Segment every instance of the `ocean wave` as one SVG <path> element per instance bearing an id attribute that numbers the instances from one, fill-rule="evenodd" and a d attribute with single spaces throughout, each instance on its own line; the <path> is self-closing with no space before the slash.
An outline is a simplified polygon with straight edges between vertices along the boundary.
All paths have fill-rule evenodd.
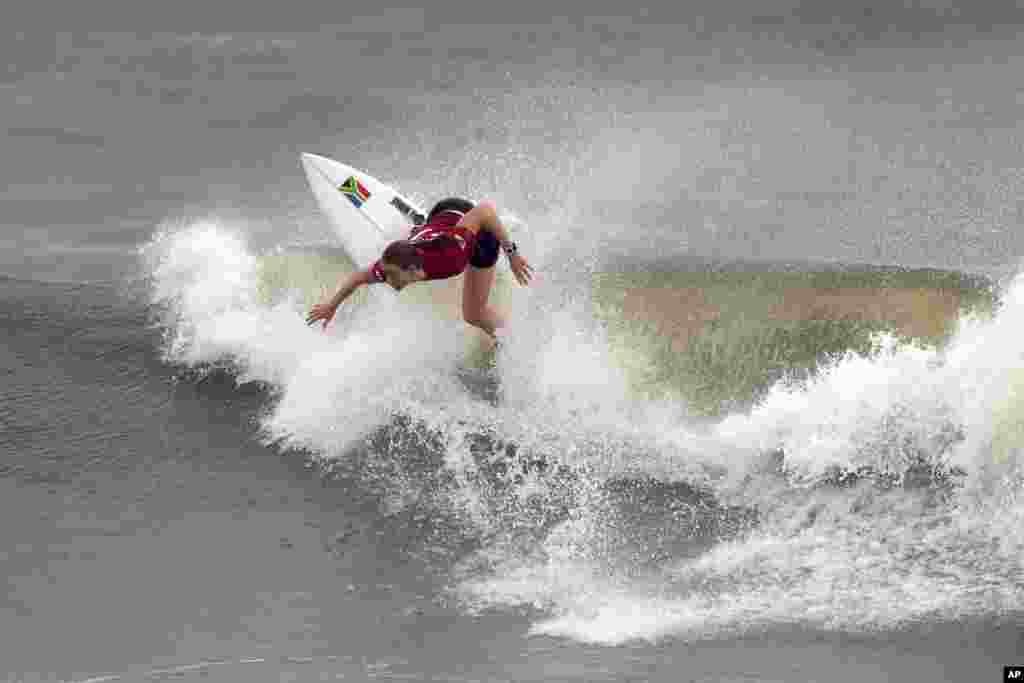
<path id="1" fill-rule="evenodd" d="M 507 298 L 513 342 L 492 354 L 466 333 L 445 293 L 419 301 L 370 293 L 346 306 L 326 332 L 303 324 L 304 309 L 351 266 L 321 254 L 253 254 L 236 228 L 212 221 L 166 226 L 143 252 L 151 278 L 154 324 L 163 331 L 165 361 L 186 368 L 230 366 L 239 382 L 259 381 L 271 387 L 259 438 L 376 489 L 391 511 L 426 505 L 451 522 L 442 539 L 421 539 L 423 550 L 440 547 L 456 578 L 455 592 L 468 609 L 536 609 L 535 631 L 600 642 L 706 635 L 790 622 L 852 630 L 889 627 L 931 615 L 991 614 L 1021 609 L 1021 476 L 1015 340 L 1019 337 L 1021 284 L 1013 283 L 997 306 L 981 289 L 932 280 L 930 290 L 910 281 L 901 300 L 892 273 L 853 276 L 845 285 L 860 317 L 843 314 L 841 275 L 829 289 L 802 273 L 805 309 L 784 308 L 796 286 L 791 275 L 693 275 L 661 309 L 629 310 L 629 299 L 644 283 L 625 281 L 610 289 L 584 268 Z M 884 306 L 864 314 L 865 292 L 887 289 L 890 302 L 911 302 L 897 315 Z M 929 291 L 957 291 L 957 298 L 923 328 L 915 316 L 936 314 Z M 830 309 L 814 308 L 814 289 L 828 293 Z"/>

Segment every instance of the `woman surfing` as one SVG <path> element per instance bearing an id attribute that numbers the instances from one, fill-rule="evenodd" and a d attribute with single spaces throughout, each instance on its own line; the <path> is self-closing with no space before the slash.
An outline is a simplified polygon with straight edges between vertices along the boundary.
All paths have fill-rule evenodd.
<path id="1" fill-rule="evenodd" d="M 361 286 L 386 282 L 397 291 L 415 282 L 449 278 L 466 272 L 463 293 L 462 314 L 466 322 L 483 330 L 496 340 L 495 331 L 505 324 L 505 319 L 487 302 L 495 277 L 495 267 L 500 249 L 506 253 L 512 271 L 520 285 L 526 286 L 532 278 L 532 268 L 517 251 L 498 215 L 493 201 L 485 201 L 475 206 L 465 199 L 449 198 L 437 203 L 430 212 L 425 223 L 413 228 L 408 239 L 393 242 L 386 247 L 381 257 L 365 271 L 358 271 L 348 276 L 335 295 L 325 302 L 313 306 L 307 318 L 308 326 L 322 319 L 325 328 L 342 302 Z"/>

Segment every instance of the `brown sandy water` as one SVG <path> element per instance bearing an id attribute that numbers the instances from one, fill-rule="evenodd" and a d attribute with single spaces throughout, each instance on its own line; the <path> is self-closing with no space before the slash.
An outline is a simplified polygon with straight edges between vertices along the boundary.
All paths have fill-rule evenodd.
<path id="1" fill-rule="evenodd" d="M 467 614 L 451 596 L 449 573 L 464 544 L 431 509 L 392 505 L 353 474 L 324 480 L 301 453 L 282 453 L 254 442 L 254 420 L 270 399 L 258 386 L 236 387 L 230 378 L 178 382 L 154 354 L 158 339 L 137 325 L 138 312 L 109 289 L 33 284 L 8 288 L 4 334 L 14 373 L 8 382 L 3 486 L 5 547 L 0 559 L 9 587 L 0 615 L 0 658 L 8 682 L 188 680 L 233 681 L 326 680 L 564 681 L 681 680 L 964 680 L 971 676 L 990 677 L 1023 651 L 1015 621 L 994 617 L 958 624 L 924 623 L 873 636 L 784 628 L 749 637 L 600 646 L 529 634 L 535 616 L 519 608 Z M 935 339 L 947 332 L 957 309 L 990 301 L 980 288 L 921 285 L 921 273 L 902 286 L 835 285 L 821 290 L 774 275 L 732 275 L 726 284 L 706 274 L 681 274 L 688 287 L 596 287 L 598 301 L 622 301 L 621 321 L 670 338 L 683 353 L 712 323 L 738 319 L 744 331 L 819 316 L 850 317 L 887 324 L 901 333 Z M 69 344 L 68 330 L 87 330 Z M 55 407 L 49 417 L 38 408 L 46 402 Z"/>

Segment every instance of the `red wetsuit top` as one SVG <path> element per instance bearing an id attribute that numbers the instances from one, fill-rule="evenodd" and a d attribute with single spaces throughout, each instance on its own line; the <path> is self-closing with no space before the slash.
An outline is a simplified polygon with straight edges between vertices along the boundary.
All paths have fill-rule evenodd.
<path id="1" fill-rule="evenodd" d="M 464 214 L 455 210 L 447 210 L 437 214 L 425 224 L 413 228 L 408 239 L 414 245 L 424 245 L 415 247 L 423 258 L 423 268 L 428 280 L 445 279 L 458 275 L 464 271 L 473 252 L 476 242 L 476 235 L 466 227 L 455 227 Z M 381 260 L 377 260 L 370 268 L 371 284 L 385 282 L 384 272 L 381 266 Z M 443 239 L 444 234 L 454 239 Z"/>

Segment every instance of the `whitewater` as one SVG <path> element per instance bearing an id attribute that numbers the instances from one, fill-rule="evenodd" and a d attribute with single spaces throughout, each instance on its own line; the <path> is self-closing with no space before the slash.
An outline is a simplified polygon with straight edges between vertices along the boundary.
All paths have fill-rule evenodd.
<path id="1" fill-rule="evenodd" d="M 1022 459 L 1024 428 L 1021 121 L 1019 11 L 952 2 L 884 5 L 703 2 L 634 8 L 591 2 L 586 14 L 548 2 L 496 6 L 438 1 L 429 8 L 248 6 L 186 2 L 113 12 L 21 8 L 3 39 L 9 56 L 0 83 L 0 189 L 0 571 L 9 586 L 0 603 L 0 680 L 15 683 L 176 680 L 741 681 L 983 681 L 1022 659 Z M 460 319 L 461 280 L 357 291 L 326 329 L 305 326 L 306 313 L 354 269 L 306 183 L 299 158 L 308 151 L 362 167 L 424 207 L 447 195 L 493 200 L 537 277 L 520 288 L 500 261 L 492 300 L 509 317 L 509 341 L 498 350 Z"/>
<path id="2" fill-rule="evenodd" d="M 362 468 L 391 469 L 429 453 L 436 470 L 387 482 L 395 505 L 427 497 L 482 546 L 457 563 L 453 591 L 469 609 L 528 606 L 540 611 L 532 631 L 608 644 L 644 639 L 734 634 L 786 623 L 856 632 L 898 628 L 911 621 L 996 616 L 1019 611 L 1022 605 L 1021 380 L 1017 335 L 1024 321 L 1024 282 L 1010 281 L 992 317 L 965 317 L 941 349 L 880 335 L 874 355 L 846 352 L 824 361 L 811 378 L 780 380 L 753 408 L 709 422 L 693 416 L 684 402 L 636 396 L 582 288 L 551 278 L 511 299 L 510 343 L 495 354 L 489 373 L 468 369 L 461 326 L 394 296 L 351 307 L 326 332 L 302 324 L 302 291 L 285 291 L 273 305 L 259 303 L 260 257 L 223 223 L 200 222 L 168 228 L 144 249 L 153 264 L 153 300 L 160 305 L 167 363 L 202 368 L 228 363 L 240 383 L 264 382 L 275 397 L 259 424 L 263 442 L 309 455 L 327 467 L 342 468 L 358 448 L 368 449 Z M 641 515 L 615 486 L 622 480 L 654 491 Z M 493 400 L 465 378 L 468 371 L 492 386 Z M 382 430 L 392 434 L 383 446 L 371 438 Z"/>

